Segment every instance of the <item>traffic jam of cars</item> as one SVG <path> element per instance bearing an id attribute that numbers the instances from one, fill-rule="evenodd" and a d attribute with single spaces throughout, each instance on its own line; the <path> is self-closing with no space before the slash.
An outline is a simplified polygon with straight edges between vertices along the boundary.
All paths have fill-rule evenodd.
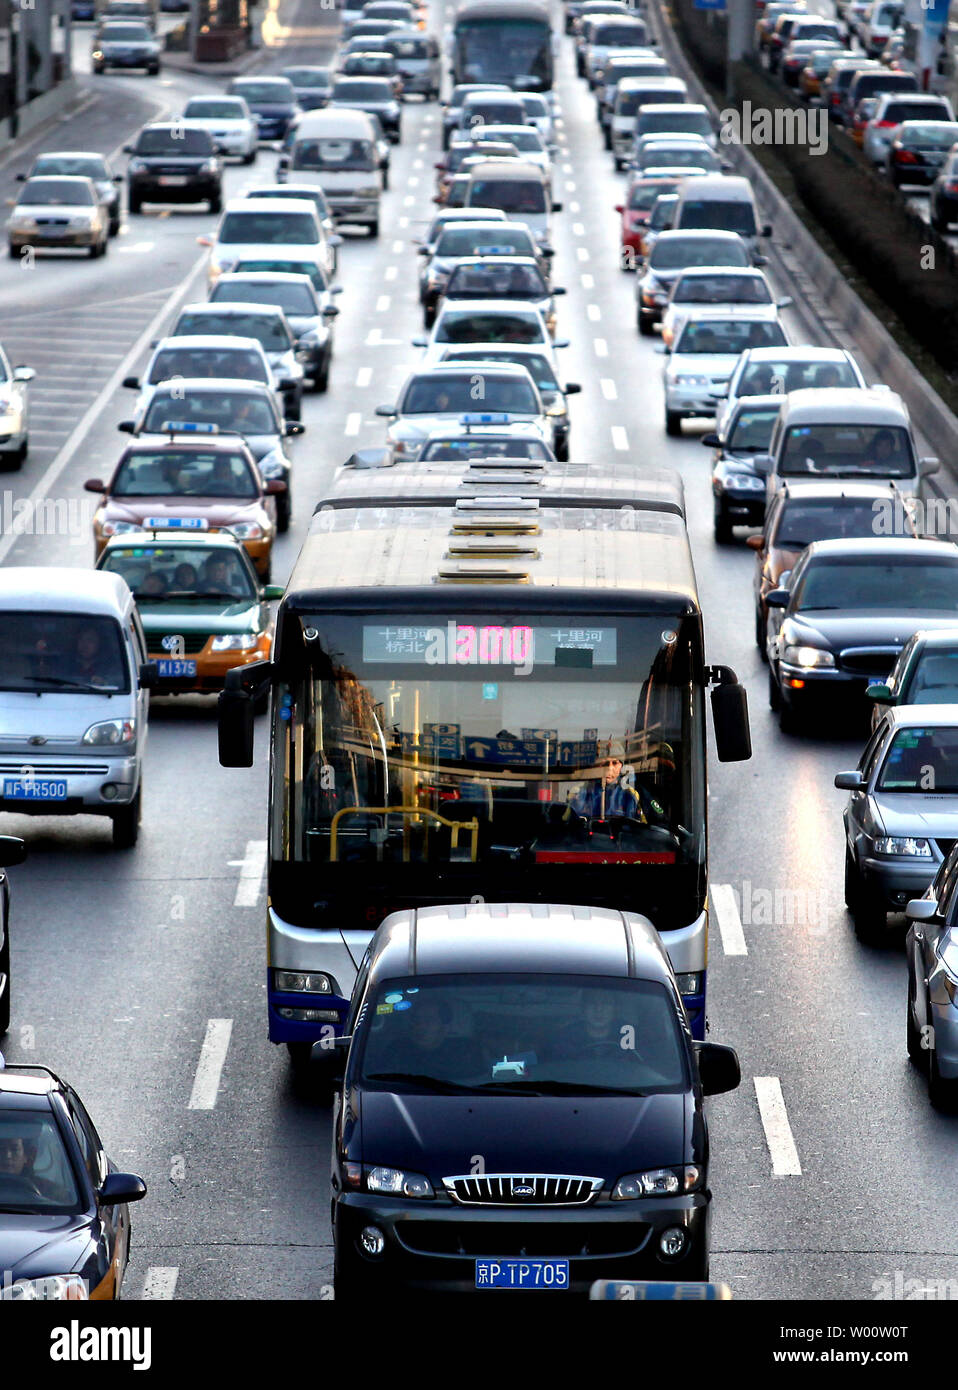
<path id="1" fill-rule="evenodd" d="M 831 336 L 783 269 L 775 227 L 654 0 L 345 0 L 282 0 L 286 26 L 240 70 L 213 77 L 166 60 L 164 4 L 73 5 L 86 82 L 111 111 L 112 130 L 84 148 L 82 116 L 8 157 L 8 308 L 0 349 L 0 459 L 7 476 L 0 544 L 0 1300 L 248 1297 L 229 1246 L 268 1245 L 274 1296 L 361 1302 L 453 1292 L 476 1298 L 863 1298 L 925 1235 L 836 1228 L 857 1187 L 814 1192 L 862 1139 L 879 1186 L 900 1180 L 881 1143 L 886 1106 L 914 1152 L 953 1153 L 958 1102 L 958 547 L 924 522 L 928 495 L 947 496 L 952 478 L 853 333 Z M 903 64 L 901 0 L 846 0 L 838 17 L 771 0 L 755 7 L 755 44 L 776 79 L 844 125 L 896 187 L 926 186 L 936 229 L 958 219 L 958 123 L 947 97 L 923 93 Z M 70 535 L 8 525 L 9 506 L 54 492 L 84 518 Z M 756 890 L 827 905 L 815 921 L 756 914 Z M 169 1061 L 174 1082 L 131 1082 L 141 1050 Z M 926 1203 L 940 1251 L 947 1243 L 947 1176 Z M 806 1244 L 835 1258 L 797 1273 L 800 1223 Z M 53 1027 L 58 985 L 82 999 Z M 848 1110 L 863 1073 L 873 1120 Z M 166 79 L 143 121 L 143 76 Z M 190 1210 L 190 1183 L 223 1188 Z M 82 364 L 112 352 L 91 388 Z M 306 1230 L 309 1261 L 284 1250 Z M 62 941 L 40 926 L 63 912 Z"/>

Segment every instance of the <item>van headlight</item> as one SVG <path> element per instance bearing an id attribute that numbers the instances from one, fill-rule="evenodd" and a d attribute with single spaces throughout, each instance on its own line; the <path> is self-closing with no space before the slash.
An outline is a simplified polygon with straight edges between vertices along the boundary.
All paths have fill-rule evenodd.
<path id="1" fill-rule="evenodd" d="M 611 1194 L 611 1200 L 634 1200 L 646 1197 L 671 1196 L 695 1190 L 702 1180 L 702 1169 L 696 1165 L 686 1165 L 680 1168 L 663 1168 L 628 1174 L 618 1180 Z"/>
<path id="2" fill-rule="evenodd" d="M 432 1198 L 435 1194 L 428 1178 L 423 1175 L 385 1167 L 370 1167 L 365 1170 L 366 1187 L 369 1192 L 419 1198 Z"/>
<path id="3" fill-rule="evenodd" d="M 114 719 L 96 723 L 89 727 L 83 735 L 82 743 L 86 745 L 103 746 L 127 745 L 134 741 L 136 732 L 136 719 Z"/>

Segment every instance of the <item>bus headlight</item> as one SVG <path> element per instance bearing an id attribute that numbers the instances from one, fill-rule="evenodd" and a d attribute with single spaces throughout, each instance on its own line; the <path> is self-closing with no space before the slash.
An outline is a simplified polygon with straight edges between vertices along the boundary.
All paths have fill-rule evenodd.
<path id="1" fill-rule="evenodd" d="M 330 994 L 334 992 L 332 982 L 327 974 L 319 972 L 298 972 L 279 970 L 274 970 L 274 983 L 276 990 L 295 993 L 317 993 Z"/>

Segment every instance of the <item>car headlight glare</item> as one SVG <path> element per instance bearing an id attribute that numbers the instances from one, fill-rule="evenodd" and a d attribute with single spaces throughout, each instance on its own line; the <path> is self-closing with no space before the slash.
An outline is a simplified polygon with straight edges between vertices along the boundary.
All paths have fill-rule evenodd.
<path id="1" fill-rule="evenodd" d="M 222 528 L 241 540 L 250 540 L 261 539 L 264 534 L 262 526 L 256 522 L 240 522 Z"/>
<path id="2" fill-rule="evenodd" d="M 128 167 L 128 173 L 134 174 L 143 172 L 148 168 L 145 160 L 134 158 L 130 160 Z"/>
<path id="3" fill-rule="evenodd" d="M 319 972 L 302 972 L 274 970 L 274 983 L 276 990 L 295 993 L 317 993 L 330 994 L 334 992 L 331 979 L 327 974 Z"/>
<path id="4" fill-rule="evenodd" d="M 676 384 L 684 386 L 708 386 L 710 378 L 700 374 L 692 374 L 678 373 L 674 379 Z"/>
<path id="5" fill-rule="evenodd" d="M 926 839 L 907 836 L 887 836 L 874 838 L 873 845 L 875 852 L 879 854 L 914 857 L 931 858 L 932 854 L 929 843 Z"/>
<path id="6" fill-rule="evenodd" d="M 135 740 L 136 728 L 136 719 L 114 719 L 96 723 L 90 726 L 83 735 L 82 741 L 83 745 L 104 746 L 112 746 L 130 744 Z"/>
<path id="7" fill-rule="evenodd" d="M 252 649 L 257 645 L 258 637 L 257 633 L 242 633 L 238 634 L 224 634 L 212 637 L 211 651 L 244 651 Z"/>
<path id="8" fill-rule="evenodd" d="M 702 1170 L 695 1164 L 676 1168 L 663 1168 L 628 1174 L 618 1179 L 611 1194 L 611 1200 L 634 1200 L 646 1197 L 671 1196 L 695 1190 L 702 1180 Z"/>
<path id="9" fill-rule="evenodd" d="M 430 1198 L 434 1196 L 433 1188 L 428 1178 L 422 1175 L 379 1166 L 366 1168 L 365 1172 L 366 1188 L 370 1192 L 421 1198 Z"/>
<path id="10" fill-rule="evenodd" d="M 762 491 L 766 490 L 766 483 L 764 479 L 751 474 L 730 474 L 726 480 L 726 486 L 741 490 Z"/>
<path id="11" fill-rule="evenodd" d="M 836 666 L 833 653 L 805 645 L 786 645 L 783 652 L 784 663 L 806 669 L 821 668 L 825 667 L 830 668 Z"/>
<path id="12" fill-rule="evenodd" d="M 25 1278 L 17 1279 L 13 1283 L 0 1286 L 0 1300 L 9 1301 L 88 1301 L 89 1293 L 86 1282 L 81 1276 L 74 1274 L 63 1274 L 30 1279 Z"/>

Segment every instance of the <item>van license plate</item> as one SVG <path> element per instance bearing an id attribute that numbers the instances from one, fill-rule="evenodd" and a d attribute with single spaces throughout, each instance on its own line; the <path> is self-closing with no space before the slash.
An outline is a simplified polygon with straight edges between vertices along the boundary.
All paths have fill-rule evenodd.
<path id="1" fill-rule="evenodd" d="M 4 782 L 4 789 L 3 793 L 5 798 L 21 800 L 41 800 L 60 801 L 68 799 L 67 781 L 63 779 L 38 778 L 18 779 L 6 778 Z"/>
<path id="2" fill-rule="evenodd" d="M 532 1289 L 550 1289 L 557 1290 L 569 1288 L 569 1261 L 565 1259 L 476 1259 L 475 1279 L 477 1288 Z"/>

